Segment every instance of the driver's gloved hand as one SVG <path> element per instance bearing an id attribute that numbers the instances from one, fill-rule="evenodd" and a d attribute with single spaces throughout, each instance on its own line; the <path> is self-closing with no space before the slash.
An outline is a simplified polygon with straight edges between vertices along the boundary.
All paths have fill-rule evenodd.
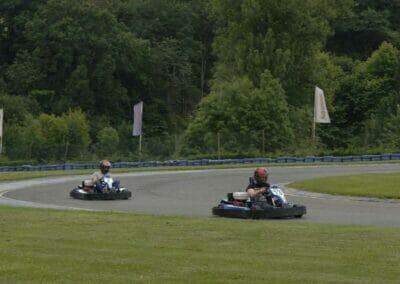
<path id="1" fill-rule="evenodd" d="M 266 190 L 264 194 L 265 196 L 270 197 L 272 194 L 269 188 L 266 188 Z"/>
<path id="2" fill-rule="evenodd" d="M 113 185 L 112 185 L 116 192 L 119 192 L 120 190 L 120 181 L 117 180 L 113 182 Z"/>

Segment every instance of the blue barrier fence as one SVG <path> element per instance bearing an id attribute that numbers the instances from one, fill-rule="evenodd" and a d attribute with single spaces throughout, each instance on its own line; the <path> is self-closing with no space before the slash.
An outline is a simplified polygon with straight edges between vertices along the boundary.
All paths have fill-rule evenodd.
<path id="1" fill-rule="evenodd" d="M 400 160 L 400 154 L 383 154 L 381 155 L 371 155 L 349 156 L 324 156 L 320 157 L 312 156 L 307 156 L 302 158 L 296 157 L 263 158 L 228 159 L 216 160 L 205 159 L 197 160 L 179 160 L 157 161 L 131 162 L 117 162 L 112 164 L 113 168 L 135 168 L 154 167 L 177 166 L 196 166 L 219 165 L 246 164 L 260 164 L 283 163 L 313 163 L 330 162 L 334 163 L 349 162 L 379 161 Z M 0 166 L 0 172 L 31 171 L 71 170 L 92 169 L 97 169 L 98 164 L 62 164 L 58 165 L 39 165 L 35 166 L 31 165 L 13 166 Z"/>

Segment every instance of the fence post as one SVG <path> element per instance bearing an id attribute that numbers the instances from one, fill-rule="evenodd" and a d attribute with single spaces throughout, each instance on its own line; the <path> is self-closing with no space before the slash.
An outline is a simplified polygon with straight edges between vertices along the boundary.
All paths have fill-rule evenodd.
<path id="1" fill-rule="evenodd" d="M 217 135 L 217 146 L 218 160 L 220 160 L 220 132 L 218 132 Z"/>
<path id="2" fill-rule="evenodd" d="M 262 154 L 266 153 L 265 152 L 265 129 L 263 129 L 262 132 Z"/>
<path id="3" fill-rule="evenodd" d="M 64 160 L 67 161 L 68 154 L 69 148 L 69 143 L 67 140 L 65 147 Z"/>

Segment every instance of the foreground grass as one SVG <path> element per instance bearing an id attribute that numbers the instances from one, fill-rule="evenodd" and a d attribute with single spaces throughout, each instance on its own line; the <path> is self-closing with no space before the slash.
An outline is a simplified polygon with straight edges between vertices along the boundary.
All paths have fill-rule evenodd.
<path id="1" fill-rule="evenodd" d="M 304 223 L 300 220 L 292 221 L 279 220 L 240 220 L 217 218 L 201 218 L 154 216 L 120 213 L 69 211 L 0 207 L 0 283 L 292 283 L 296 281 L 300 283 L 398 283 L 400 276 L 398 265 L 400 258 L 400 229 L 359 226 L 323 225 Z"/>
<path id="2" fill-rule="evenodd" d="M 365 174 L 335 177 L 327 177 L 291 183 L 287 186 L 306 191 L 317 192 L 332 194 L 351 196 L 359 196 L 383 198 L 391 198 L 400 199 L 400 173 L 392 173 L 388 174 Z"/>

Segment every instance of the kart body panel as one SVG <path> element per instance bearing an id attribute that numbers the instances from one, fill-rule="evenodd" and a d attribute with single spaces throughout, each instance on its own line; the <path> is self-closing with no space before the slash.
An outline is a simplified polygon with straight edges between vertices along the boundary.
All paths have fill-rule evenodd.
<path id="1" fill-rule="evenodd" d="M 279 207 L 267 206 L 264 208 L 250 208 L 246 206 L 237 206 L 229 204 L 224 204 L 222 203 L 212 208 L 212 214 L 217 216 L 234 218 L 257 219 L 280 218 L 301 218 L 306 212 L 306 207 L 302 205 L 292 204 L 294 205 L 287 205 L 284 207 Z"/>
<path id="2" fill-rule="evenodd" d="M 73 189 L 70 193 L 70 196 L 77 199 L 88 200 L 110 200 L 129 199 L 132 195 L 130 191 L 125 188 L 119 186 L 119 180 L 114 185 L 114 181 L 110 175 L 105 175 L 100 181 L 103 185 L 102 191 L 98 191 L 95 186 L 94 182 L 91 180 L 84 180 L 78 187 Z M 117 187 L 113 186 L 116 185 Z"/>
<path id="3" fill-rule="evenodd" d="M 126 189 L 122 188 L 119 192 L 102 192 L 104 193 L 93 191 L 95 190 L 89 190 L 82 188 L 79 187 L 74 189 L 70 192 L 70 196 L 77 199 L 88 200 L 112 200 L 127 199 L 131 198 L 132 195 L 130 191 Z"/>
<path id="4" fill-rule="evenodd" d="M 212 214 L 217 216 L 235 218 L 257 219 L 274 218 L 300 218 L 307 213 L 306 207 L 304 205 L 294 204 L 287 202 L 285 195 L 278 185 L 274 184 L 270 186 L 270 191 L 272 199 L 272 204 L 256 202 L 251 201 L 249 197 L 246 200 L 246 192 L 235 192 L 227 194 L 227 199 L 222 199 L 218 205 L 212 208 Z"/>

